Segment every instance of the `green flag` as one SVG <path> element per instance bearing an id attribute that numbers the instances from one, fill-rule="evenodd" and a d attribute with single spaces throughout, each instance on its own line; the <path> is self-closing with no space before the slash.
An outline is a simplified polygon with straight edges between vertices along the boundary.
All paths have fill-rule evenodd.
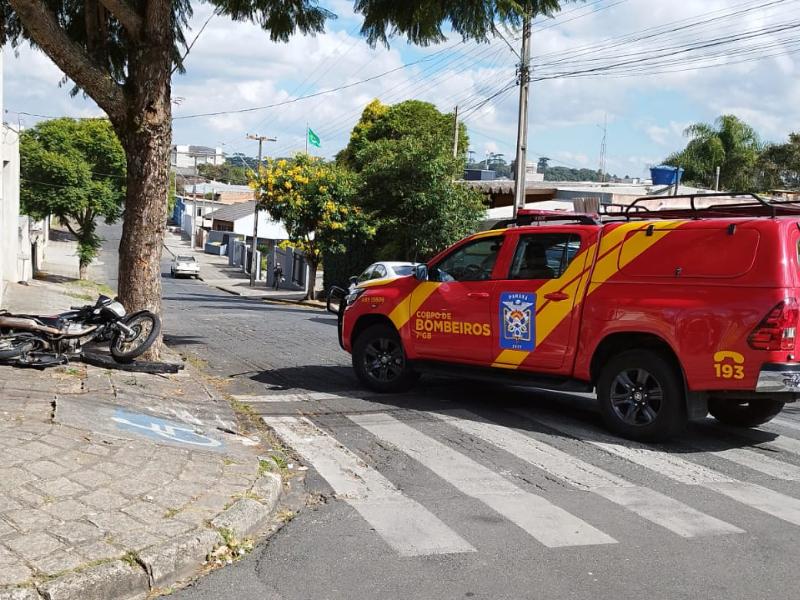
<path id="1" fill-rule="evenodd" d="M 321 144 L 319 136 L 309 127 L 307 130 L 308 142 L 309 144 L 318 148 L 322 145 Z"/>

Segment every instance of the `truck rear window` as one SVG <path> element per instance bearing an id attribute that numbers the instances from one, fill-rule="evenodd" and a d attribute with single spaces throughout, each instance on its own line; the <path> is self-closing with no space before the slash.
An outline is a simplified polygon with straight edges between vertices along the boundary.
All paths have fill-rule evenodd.
<path id="1" fill-rule="evenodd" d="M 645 231 L 630 232 L 625 240 L 619 256 L 618 266 L 624 274 L 635 277 L 734 278 L 746 273 L 753 267 L 760 238 L 759 232 L 751 229 L 738 229 L 731 235 L 726 228 L 692 228 L 672 230 L 667 235 L 657 229 L 653 231 L 653 236 L 663 236 L 651 248 L 640 254 L 642 248 L 648 246 L 652 241 Z"/>

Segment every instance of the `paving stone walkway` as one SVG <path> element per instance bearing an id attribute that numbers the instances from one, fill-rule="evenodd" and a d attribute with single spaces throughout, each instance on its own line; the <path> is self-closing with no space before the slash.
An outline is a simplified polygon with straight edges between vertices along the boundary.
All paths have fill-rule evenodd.
<path id="1" fill-rule="evenodd" d="M 162 376 L 106 370 L 80 364 L 43 371 L 0 366 L 0 598 L 14 586 L 39 586 L 52 579 L 121 558 L 135 564 L 140 554 L 192 533 L 214 531 L 210 521 L 241 498 L 267 500 L 252 491 L 261 474 L 258 440 L 236 434 L 235 416 L 227 403 L 212 394 L 192 368 L 177 375 Z"/>

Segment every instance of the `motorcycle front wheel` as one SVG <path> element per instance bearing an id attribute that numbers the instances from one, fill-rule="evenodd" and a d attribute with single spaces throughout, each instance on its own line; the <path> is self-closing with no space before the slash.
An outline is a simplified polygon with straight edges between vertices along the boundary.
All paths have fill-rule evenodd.
<path id="1" fill-rule="evenodd" d="M 129 363 L 148 350 L 157 339 L 161 331 L 161 321 L 157 315 L 149 311 L 140 311 L 125 318 L 124 324 L 133 331 L 129 337 L 125 332 L 118 329 L 113 335 L 110 346 L 110 350 L 113 357 L 118 363 Z"/>

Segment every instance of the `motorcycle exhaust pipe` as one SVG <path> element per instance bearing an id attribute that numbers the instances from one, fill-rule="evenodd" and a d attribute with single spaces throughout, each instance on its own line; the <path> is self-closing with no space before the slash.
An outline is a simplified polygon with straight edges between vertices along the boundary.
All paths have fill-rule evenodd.
<path id="1" fill-rule="evenodd" d="M 59 335 L 63 332 L 56 328 L 40 324 L 33 319 L 17 317 L 0 316 L 0 327 L 45 333 L 53 335 Z"/>

